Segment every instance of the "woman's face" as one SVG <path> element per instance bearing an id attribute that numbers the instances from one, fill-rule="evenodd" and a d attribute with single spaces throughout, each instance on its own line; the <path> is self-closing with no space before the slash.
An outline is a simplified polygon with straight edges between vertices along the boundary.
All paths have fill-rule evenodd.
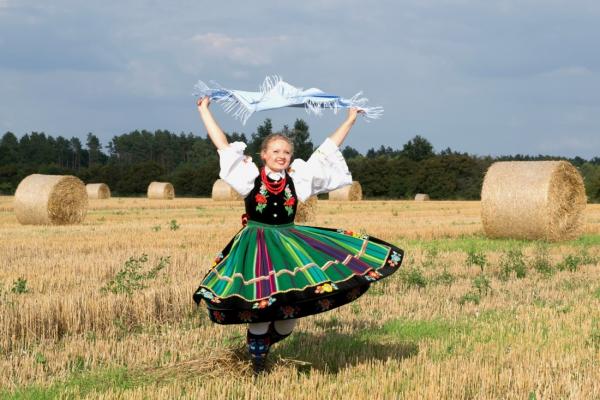
<path id="1" fill-rule="evenodd" d="M 261 157 L 267 167 L 273 171 L 280 172 L 288 168 L 291 160 L 291 145 L 284 140 L 280 139 L 276 139 L 269 142 L 265 151 L 261 151 Z"/>

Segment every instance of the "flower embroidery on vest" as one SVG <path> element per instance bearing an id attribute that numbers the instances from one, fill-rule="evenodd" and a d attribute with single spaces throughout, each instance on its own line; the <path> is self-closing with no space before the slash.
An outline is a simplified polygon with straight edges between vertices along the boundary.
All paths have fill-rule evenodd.
<path id="1" fill-rule="evenodd" d="M 289 216 L 293 214 L 293 205 L 295 204 L 296 200 L 296 199 L 292 194 L 291 190 L 288 185 L 286 185 L 284 193 L 285 199 L 284 206 Z"/>
<path id="2" fill-rule="evenodd" d="M 256 207 L 256 211 L 262 213 L 264 209 L 267 205 L 267 200 L 268 194 L 267 189 L 264 183 L 261 183 L 260 190 L 259 188 L 259 193 L 255 195 L 255 200 L 257 203 Z"/>

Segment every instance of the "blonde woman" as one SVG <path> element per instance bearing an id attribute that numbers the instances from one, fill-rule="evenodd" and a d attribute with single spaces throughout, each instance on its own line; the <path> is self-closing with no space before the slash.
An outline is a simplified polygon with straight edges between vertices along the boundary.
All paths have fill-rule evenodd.
<path id="1" fill-rule="evenodd" d="M 298 318 L 331 310 L 355 300 L 367 291 L 371 283 L 391 274 L 399 268 L 403 258 L 403 251 L 395 246 L 375 238 L 345 230 L 295 225 L 294 219 L 298 202 L 320 193 L 325 193 L 352 183 L 352 178 L 339 148 L 351 129 L 360 111 L 351 107 L 345 120 L 306 161 L 297 159 L 292 162 L 294 144 L 283 134 L 273 134 L 263 140 L 260 155 L 263 166 L 258 168 L 250 157 L 243 155 L 246 145 L 240 141 L 230 144 L 209 109 L 210 98 L 204 97 L 197 102 L 199 112 L 210 138 L 218 150 L 220 158 L 220 176 L 244 197 L 246 210 L 244 226 L 224 248 L 194 294 L 194 299 L 198 304 L 202 299 L 206 302 L 210 319 L 219 324 L 248 324 L 247 343 L 255 374 L 264 371 L 266 358 L 271 345 L 290 335 Z"/>

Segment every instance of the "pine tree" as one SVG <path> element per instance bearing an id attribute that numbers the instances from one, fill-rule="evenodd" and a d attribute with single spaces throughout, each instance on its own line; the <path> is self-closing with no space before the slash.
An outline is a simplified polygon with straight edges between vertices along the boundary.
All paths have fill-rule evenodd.
<path id="1" fill-rule="evenodd" d="M 87 137 L 86 144 L 88 151 L 89 157 L 89 161 L 88 165 L 91 167 L 99 163 L 101 158 L 101 145 L 98 137 L 91 133 L 88 133 Z"/>
<path id="2" fill-rule="evenodd" d="M 12 163 L 17 163 L 19 159 L 19 143 L 17 137 L 11 132 L 6 132 L 0 140 L 0 165 L 4 165 Z"/>
<path id="3" fill-rule="evenodd" d="M 301 119 L 296 119 L 293 130 L 286 135 L 291 139 L 294 146 L 294 158 L 306 160 L 310 157 L 314 150 L 314 146 L 310 138 L 309 127 L 306 122 Z"/>
<path id="4" fill-rule="evenodd" d="M 413 139 L 409 140 L 403 147 L 401 154 L 414 161 L 420 161 L 428 158 L 434 156 L 433 147 L 429 141 L 417 134 Z"/>

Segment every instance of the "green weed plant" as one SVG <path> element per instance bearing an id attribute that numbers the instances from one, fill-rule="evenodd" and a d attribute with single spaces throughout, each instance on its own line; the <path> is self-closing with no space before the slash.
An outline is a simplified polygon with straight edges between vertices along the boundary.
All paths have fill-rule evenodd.
<path id="1" fill-rule="evenodd" d="M 413 268 L 400 271 L 400 278 L 405 287 L 415 287 L 419 289 L 425 288 L 427 285 L 427 279 L 419 268 Z"/>
<path id="2" fill-rule="evenodd" d="M 535 270 L 539 273 L 547 277 L 553 275 L 555 271 L 553 266 L 551 262 L 548 250 L 548 244 L 541 242 L 536 245 L 534 256 L 531 262 L 531 268 Z"/>
<path id="3" fill-rule="evenodd" d="M 444 268 L 443 272 L 433 278 L 432 281 L 433 284 L 442 284 L 448 286 L 452 285 L 455 282 L 456 278 Z"/>
<path id="4" fill-rule="evenodd" d="M 487 264 L 487 258 L 484 252 L 471 247 L 467 252 L 466 264 L 470 267 L 473 266 L 478 266 L 483 273 L 484 268 Z"/>
<path id="5" fill-rule="evenodd" d="M 117 272 L 114 278 L 109 281 L 105 286 L 101 288 L 101 292 L 110 292 L 116 294 L 122 294 L 131 295 L 136 291 L 146 288 L 148 281 L 155 279 L 158 275 L 160 271 L 170 265 L 170 256 L 160 258 L 158 263 L 147 271 L 144 271 L 144 264 L 148 262 L 148 254 L 142 254 L 139 258 L 132 257 L 127 260 L 122 269 Z"/>
<path id="6" fill-rule="evenodd" d="M 527 268 L 524 255 L 520 248 L 513 248 L 504 252 L 500 260 L 500 266 L 499 279 L 506 281 L 514 275 L 516 278 L 521 279 L 526 277 L 527 273 Z"/>
<path id="7" fill-rule="evenodd" d="M 178 221 L 174 219 L 170 221 L 169 225 L 169 229 L 173 231 L 179 230 L 180 226 L 177 222 Z"/>
<path id="8" fill-rule="evenodd" d="M 583 260 L 582 257 L 575 255 L 569 254 L 564 257 L 562 261 L 556 265 L 556 268 L 561 271 L 565 271 L 576 272 L 581 264 L 583 264 Z"/>
<path id="9" fill-rule="evenodd" d="M 470 291 L 462 296 L 459 300 L 459 304 L 462 306 L 468 303 L 472 303 L 476 305 L 480 305 L 481 298 L 480 294 L 476 292 Z"/>
<path id="10" fill-rule="evenodd" d="M 472 284 L 473 289 L 477 290 L 478 294 L 481 296 L 486 296 L 490 291 L 491 293 L 491 283 L 489 279 L 483 274 L 481 274 L 474 278 Z"/>
<path id="11" fill-rule="evenodd" d="M 13 283 L 13 285 L 11 289 L 11 292 L 17 294 L 24 294 L 29 292 L 29 290 L 27 286 L 27 279 L 26 279 L 22 277 L 18 277 Z"/>

